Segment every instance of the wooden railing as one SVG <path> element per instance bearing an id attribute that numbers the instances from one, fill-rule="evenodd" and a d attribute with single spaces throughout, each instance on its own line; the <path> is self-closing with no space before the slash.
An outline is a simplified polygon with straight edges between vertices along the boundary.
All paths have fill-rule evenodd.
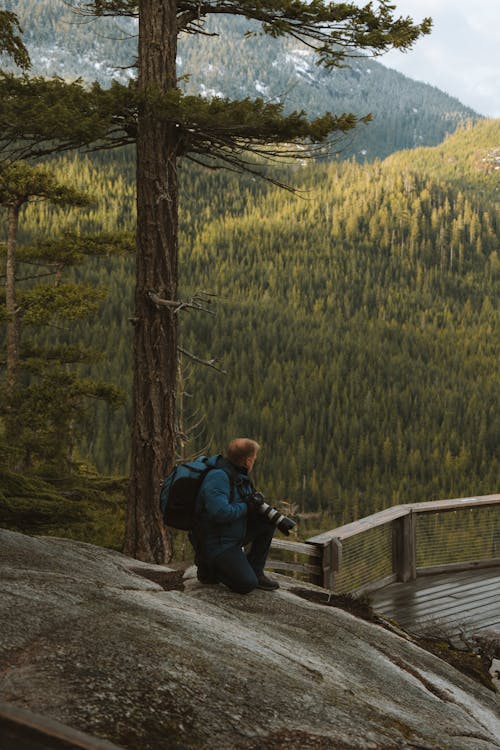
<path id="1" fill-rule="evenodd" d="M 281 551 L 292 554 L 286 554 L 287 560 L 268 559 L 266 567 L 287 574 L 291 574 L 321 585 L 323 577 L 322 564 L 323 549 L 321 545 L 310 544 L 309 540 L 305 543 L 291 541 L 278 539 L 273 539 L 272 545 L 272 549 Z"/>
<path id="2" fill-rule="evenodd" d="M 286 550 L 287 560 L 268 560 L 268 568 L 302 577 L 337 593 L 359 593 L 377 588 L 395 581 L 409 581 L 420 575 L 452 570 L 500 565 L 500 494 L 399 505 L 309 538 L 304 543 L 273 540 L 272 550 Z"/>

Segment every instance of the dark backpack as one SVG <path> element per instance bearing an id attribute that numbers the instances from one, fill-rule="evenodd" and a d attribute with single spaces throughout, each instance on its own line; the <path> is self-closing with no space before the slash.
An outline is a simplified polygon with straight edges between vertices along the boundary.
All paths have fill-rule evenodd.
<path id="1" fill-rule="evenodd" d="M 197 496 L 202 483 L 209 471 L 216 468 L 222 468 L 226 470 L 224 466 L 218 466 L 221 456 L 200 456 L 190 461 L 181 463 L 175 466 L 163 483 L 160 495 L 160 506 L 164 522 L 166 526 L 182 530 L 192 530 L 195 518 Z M 234 479 L 228 471 L 231 488 L 231 501 L 233 493 Z"/>

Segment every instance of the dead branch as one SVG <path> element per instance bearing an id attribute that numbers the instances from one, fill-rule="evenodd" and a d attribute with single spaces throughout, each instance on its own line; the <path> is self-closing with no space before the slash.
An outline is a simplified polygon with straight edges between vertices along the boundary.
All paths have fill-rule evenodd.
<path id="1" fill-rule="evenodd" d="M 184 309 L 193 309 L 201 311 L 213 316 L 215 316 L 215 312 L 209 309 L 206 305 L 210 305 L 212 300 L 207 297 L 214 297 L 217 295 L 203 291 L 197 292 L 188 300 L 167 300 L 162 298 L 153 291 L 148 292 L 148 296 L 153 303 L 159 307 L 168 307 L 175 314 Z"/>
<path id="2" fill-rule="evenodd" d="M 181 347 L 178 347 L 178 351 L 182 354 L 186 356 L 196 362 L 203 365 L 210 367 L 223 374 L 227 374 L 227 371 L 217 366 L 218 359 L 214 358 L 208 360 L 204 360 L 189 352 Z"/>

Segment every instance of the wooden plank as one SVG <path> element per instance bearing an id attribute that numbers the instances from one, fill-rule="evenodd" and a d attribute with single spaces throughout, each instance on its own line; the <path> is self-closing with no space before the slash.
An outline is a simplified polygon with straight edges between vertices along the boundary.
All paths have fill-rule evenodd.
<path id="1" fill-rule="evenodd" d="M 490 585 L 498 587 L 500 584 L 500 578 L 497 577 L 483 582 L 476 581 L 462 584 L 456 582 L 450 583 L 444 583 L 437 586 L 433 585 L 422 588 L 416 590 L 413 586 L 409 588 L 402 586 L 399 588 L 393 588 L 386 596 L 380 595 L 377 598 L 377 602 L 382 605 L 392 603 L 396 606 L 405 606 L 409 601 L 417 607 L 421 601 L 444 598 L 446 596 L 454 599 L 461 598 L 467 598 L 472 599 L 479 586 L 481 587 Z"/>
<path id="2" fill-rule="evenodd" d="M 498 637 L 500 634 L 500 620 L 491 617 L 491 612 L 483 615 L 479 615 L 474 618 L 474 626 L 472 629 L 474 633 L 479 629 L 485 629 L 487 628 L 489 632 L 492 631 L 496 632 Z"/>
<path id="3" fill-rule="evenodd" d="M 435 599 L 425 599 L 416 605 L 410 601 L 404 609 L 400 607 L 401 611 L 411 611 L 414 616 L 417 612 L 423 615 L 430 613 L 438 613 L 443 616 L 452 612 L 462 613 L 464 619 L 466 619 L 468 614 L 478 607 L 485 607 L 496 609 L 500 618 L 500 603 L 497 604 L 498 600 L 497 590 L 490 590 L 486 592 L 476 593 L 466 599 L 458 599 L 446 596 Z"/>
<path id="4" fill-rule="evenodd" d="M 500 572 L 496 569 L 490 574 L 482 574 L 477 572 L 463 571 L 446 576 L 442 575 L 426 578 L 418 578 L 406 587 L 400 584 L 388 587 L 384 592 L 380 591 L 376 596 L 377 602 L 383 604 L 389 601 L 394 602 L 398 605 L 403 605 L 410 597 L 413 602 L 418 603 L 421 599 L 446 595 L 454 596 L 458 593 L 468 593 L 471 597 L 479 586 L 487 586 L 491 584 L 500 585 Z"/>
<path id="5" fill-rule="evenodd" d="M 354 596 L 360 596 L 364 594 L 369 594 L 379 590 L 397 581 L 397 578 L 395 574 L 393 574 L 381 579 L 379 579 L 368 584 L 360 587 L 351 592 L 350 593 Z"/>
<path id="6" fill-rule="evenodd" d="M 411 509 L 411 505 L 397 505 L 348 524 L 322 533 L 307 539 L 307 543 L 326 545 L 334 538 L 343 540 L 367 530 L 372 529 L 390 522 L 407 514 Z"/>
<path id="7" fill-rule="evenodd" d="M 442 510 L 455 510 L 465 508 L 469 508 L 493 505 L 500 504 L 500 494 L 493 494 L 484 496 L 450 499 L 417 503 L 412 505 L 412 510 L 418 513 L 425 512 L 432 512 Z"/>
<path id="8" fill-rule="evenodd" d="M 266 564 L 266 569 L 291 571 L 309 575 L 321 575 L 321 570 L 320 566 L 300 563 L 292 563 L 267 559 Z"/>
<path id="9" fill-rule="evenodd" d="M 459 571 L 465 571 L 475 569 L 479 569 L 491 567 L 496 567 L 500 565 L 500 558 L 491 558 L 477 561 L 468 561 L 456 563 L 452 563 L 434 566 L 422 567 L 417 567 L 417 575 L 419 576 L 432 575 L 440 573 Z"/>
<path id="10" fill-rule="evenodd" d="M 471 631 L 474 627 L 476 622 L 487 622 L 494 626 L 500 622 L 498 610 L 494 610 L 490 604 L 485 603 L 484 605 L 471 606 L 465 614 L 462 609 L 452 608 L 422 612 L 421 611 L 404 614 L 399 614 L 393 617 L 404 627 L 413 626 L 421 627 L 427 624 L 433 625 L 434 623 L 439 627 L 443 627 L 447 630 L 447 623 L 451 623 L 462 628 L 466 631 Z"/>
<path id="11" fill-rule="evenodd" d="M 332 559 L 332 547 L 331 541 L 323 547 L 322 566 L 321 583 L 320 585 L 328 589 L 333 590 L 334 582 L 334 575 Z"/>
<path id="12" fill-rule="evenodd" d="M 297 542 L 278 539 L 273 539 L 271 545 L 273 549 L 281 549 L 300 554 L 303 554 L 312 557 L 321 557 L 322 551 L 320 547 L 314 544 Z"/>
<path id="13" fill-rule="evenodd" d="M 476 599 L 470 600 L 465 603 L 455 599 L 451 601 L 445 601 L 442 606 L 426 607 L 419 610 L 423 615 L 431 614 L 440 618 L 449 619 L 452 614 L 455 619 L 466 621 L 475 617 L 481 612 L 487 612 L 495 615 L 500 622 L 500 608 L 497 603 L 498 597 L 495 592 L 490 592 L 489 596 L 482 596 Z"/>
<path id="14" fill-rule="evenodd" d="M 443 626 L 452 634 L 463 626 L 469 636 L 480 627 L 497 629 L 500 633 L 500 567 L 487 569 L 474 569 L 424 577 L 408 583 L 396 583 L 374 593 L 370 597 L 372 606 L 375 610 L 395 619 L 410 630 L 420 630 L 433 622 Z"/>
<path id="15" fill-rule="evenodd" d="M 439 577 L 438 582 L 433 583 L 432 577 L 424 576 L 416 580 L 418 584 L 416 594 L 417 596 L 420 591 L 436 591 L 434 592 L 448 591 L 454 594 L 461 591 L 472 591 L 476 587 L 487 585 L 492 581 L 500 581 L 498 568 L 490 568 L 492 575 L 477 575 L 472 579 L 470 575 L 472 571 L 468 570 L 461 570 L 457 572 L 449 571 L 447 575 L 437 574 Z"/>
<path id="16" fill-rule="evenodd" d="M 323 586 L 333 589 L 335 573 L 340 570 L 340 561 L 335 562 L 334 557 L 341 549 L 342 541 L 364 532 L 389 523 L 395 524 L 393 564 L 394 570 L 400 579 L 407 582 L 424 573 L 425 568 L 416 568 L 415 558 L 416 554 L 415 523 L 414 514 L 428 512 L 445 512 L 460 509 L 492 506 L 500 504 L 500 493 L 490 495 L 450 499 L 401 505 L 397 505 L 353 522 L 308 538 L 306 543 L 323 547 Z M 475 568 L 488 565 L 496 565 L 498 558 L 493 560 L 487 559 L 483 561 L 467 561 L 463 563 L 443 566 L 430 566 L 427 570 L 434 573 L 441 570 L 465 569 L 469 567 Z"/>
<path id="17" fill-rule="evenodd" d="M 459 608 L 446 608 L 422 611 L 423 610 L 410 611 L 398 610 L 397 612 L 383 611 L 386 616 L 396 620 L 404 627 L 418 625 L 420 626 L 425 623 L 434 623 L 444 626 L 446 630 L 449 624 L 455 626 L 463 627 L 466 630 L 470 630 L 476 623 L 481 624 L 487 622 L 491 625 L 496 625 L 500 624 L 500 613 L 489 603 L 485 602 L 484 604 L 475 604 L 468 608 L 466 612 Z"/>

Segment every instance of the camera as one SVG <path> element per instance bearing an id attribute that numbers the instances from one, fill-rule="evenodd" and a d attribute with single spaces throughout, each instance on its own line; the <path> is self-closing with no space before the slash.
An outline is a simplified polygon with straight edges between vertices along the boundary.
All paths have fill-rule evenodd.
<path id="1" fill-rule="evenodd" d="M 255 491 L 247 498 L 247 502 L 250 502 L 257 511 L 266 517 L 268 521 L 276 526 L 283 533 L 288 536 L 291 529 L 295 527 L 296 524 L 293 520 L 282 514 L 275 508 L 269 505 L 265 500 L 264 495 L 260 492 Z"/>

